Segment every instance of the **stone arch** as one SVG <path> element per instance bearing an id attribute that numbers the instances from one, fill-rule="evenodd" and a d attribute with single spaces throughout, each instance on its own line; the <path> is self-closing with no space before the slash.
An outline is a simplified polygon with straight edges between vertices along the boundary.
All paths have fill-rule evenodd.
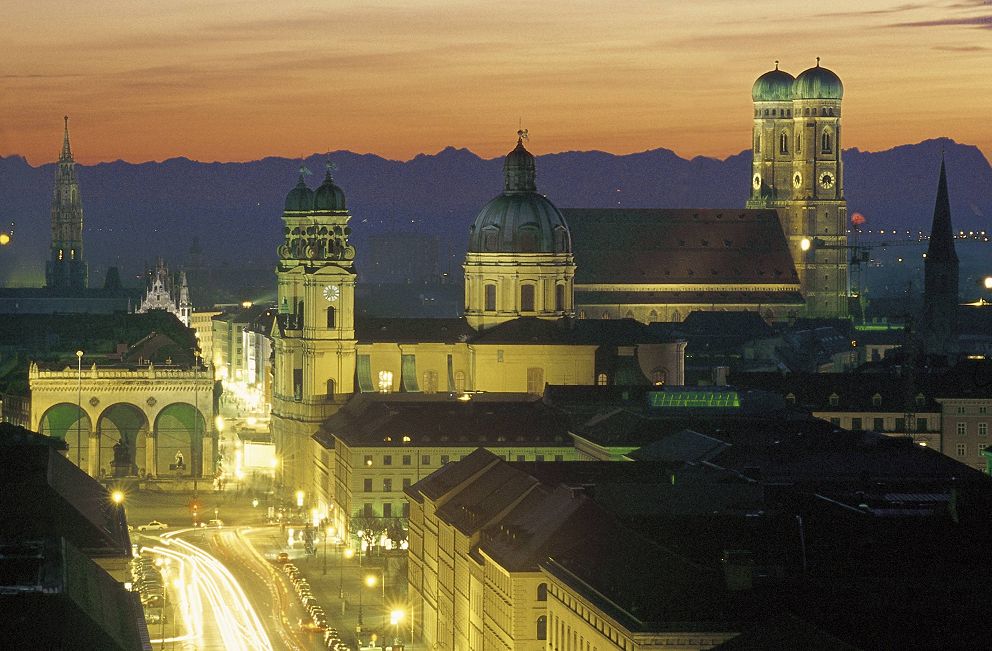
<path id="1" fill-rule="evenodd" d="M 57 403 L 48 408 L 39 420 L 38 431 L 43 435 L 63 440 L 68 444 L 67 458 L 85 471 L 88 467 L 89 453 L 88 441 L 92 428 L 92 421 L 84 409 L 80 409 L 75 403 Z"/>
<path id="2" fill-rule="evenodd" d="M 131 403 L 115 403 L 106 407 L 97 420 L 96 432 L 99 442 L 97 463 L 96 467 L 99 475 L 124 476 L 135 476 L 146 472 L 146 446 L 149 429 L 148 418 L 141 409 Z"/>
<path id="3" fill-rule="evenodd" d="M 154 465 L 156 474 L 167 476 L 202 476 L 202 465 L 203 439 L 208 436 L 206 420 L 202 413 L 189 403 L 176 402 L 166 406 L 156 415 L 154 428 L 156 443 Z"/>

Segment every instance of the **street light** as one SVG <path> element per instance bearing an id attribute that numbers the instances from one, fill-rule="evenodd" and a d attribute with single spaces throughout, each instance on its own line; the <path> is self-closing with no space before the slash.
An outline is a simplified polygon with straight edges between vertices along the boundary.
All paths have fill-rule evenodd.
<path id="1" fill-rule="evenodd" d="M 406 613 L 401 609 L 395 609 L 390 612 L 390 623 L 394 628 L 394 638 L 393 645 L 395 646 L 399 644 L 399 637 L 398 632 L 399 624 L 403 619 Z"/>
<path id="2" fill-rule="evenodd" d="M 84 354 L 82 350 L 76 350 L 77 362 L 77 467 L 81 468 L 81 448 L 82 444 L 81 437 L 81 422 L 82 418 L 81 399 L 81 361 Z"/>

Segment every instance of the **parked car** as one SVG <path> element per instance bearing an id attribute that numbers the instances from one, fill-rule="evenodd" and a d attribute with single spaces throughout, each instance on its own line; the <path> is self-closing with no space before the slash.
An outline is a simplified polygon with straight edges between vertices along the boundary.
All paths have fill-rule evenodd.
<path id="1" fill-rule="evenodd" d="M 169 527 L 168 525 L 162 522 L 154 520 L 147 524 L 138 526 L 138 531 L 142 532 L 150 530 L 163 530 Z"/>
<path id="2" fill-rule="evenodd" d="M 276 561 L 278 563 L 288 563 L 289 559 L 289 556 L 287 552 L 281 552 L 277 554 Z"/>
<path id="3" fill-rule="evenodd" d="M 210 519 L 207 524 L 208 527 L 223 527 L 224 525 L 223 521 L 219 519 Z"/>

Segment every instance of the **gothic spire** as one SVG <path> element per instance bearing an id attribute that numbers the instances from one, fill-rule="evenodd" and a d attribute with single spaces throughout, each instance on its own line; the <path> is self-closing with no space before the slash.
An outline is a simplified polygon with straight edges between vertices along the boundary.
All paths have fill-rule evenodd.
<path id="1" fill-rule="evenodd" d="M 72 154 L 70 145 L 68 125 L 69 116 L 65 115 L 64 118 L 65 125 L 64 126 L 64 138 L 60 158 L 60 162 L 65 162 L 72 161 Z"/>
<path id="2" fill-rule="evenodd" d="M 947 185 L 945 162 L 942 155 L 937 193 L 934 210 L 929 246 L 927 252 L 927 260 L 937 262 L 959 262 L 955 250 Z"/>

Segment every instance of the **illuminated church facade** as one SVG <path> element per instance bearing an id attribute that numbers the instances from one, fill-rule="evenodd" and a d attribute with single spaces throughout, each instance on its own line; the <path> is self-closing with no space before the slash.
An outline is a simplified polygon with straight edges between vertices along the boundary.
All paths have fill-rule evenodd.
<path id="1" fill-rule="evenodd" d="M 684 344 L 650 325 L 654 321 L 679 321 L 695 310 L 757 310 L 769 321 L 809 315 L 841 316 L 846 310 L 846 266 L 830 264 L 846 241 L 839 142 L 840 80 L 819 65 L 795 79 L 778 69 L 761 76 L 754 84 L 755 189 L 746 209 L 559 209 L 537 190 L 535 158 L 520 139 L 504 161 L 504 191 L 482 207 L 469 229 L 469 244 L 464 264 L 465 310 L 462 319 L 356 318 L 356 254 L 344 192 L 329 173 L 314 191 L 302 177 L 286 197 L 276 273 L 278 313 L 273 325 L 272 432 L 285 483 L 305 490 L 321 512 L 332 504 L 336 478 L 334 452 L 313 439 L 324 423 L 358 394 L 388 393 L 470 395 L 476 392 L 541 395 L 546 385 L 681 385 L 684 381 Z M 788 126 L 786 148 L 769 141 Z"/>

